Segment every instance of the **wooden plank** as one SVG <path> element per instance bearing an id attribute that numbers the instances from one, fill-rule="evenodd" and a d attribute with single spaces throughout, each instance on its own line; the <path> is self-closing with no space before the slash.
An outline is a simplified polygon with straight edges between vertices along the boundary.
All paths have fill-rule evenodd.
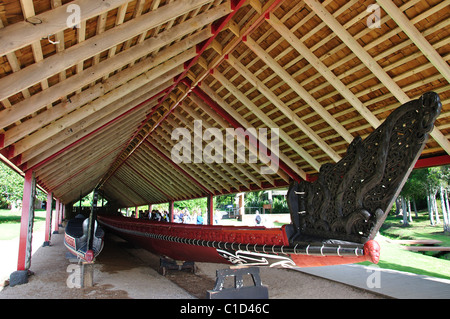
<path id="1" fill-rule="evenodd" d="M 374 128 L 378 127 L 381 123 L 363 104 L 342 82 L 338 80 L 336 76 L 298 39 L 283 23 L 274 16 L 272 16 L 268 21 L 271 26 L 284 38 L 321 74 L 322 74 L 327 81 L 360 113 Z"/>
<path id="2" fill-rule="evenodd" d="M 91 18 L 113 9 L 130 1 L 131 0 L 105 0 L 101 1 L 83 0 L 76 0 L 67 4 L 35 16 L 35 20 L 40 22 L 35 25 L 26 21 L 15 23 L 0 31 L 0 42 L 2 45 L 0 48 L 0 56 L 2 56 L 31 44 L 39 41 L 43 38 L 68 28 L 67 21 L 73 12 L 67 8 L 71 5 L 77 5 L 80 9 L 80 20 L 84 21 Z"/>
<path id="3" fill-rule="evenodd" d="M 229 168 L 229 164 L 224 162 L 222 163 L 218 163 L 212 162 L 212 159 L 204 153 L 203 144 L 201 149 L 196 148 L 195 142 L 193 145 L 193 152 L 198 154 L 202 154 L 201 162 L 207 164 L 211 163 L 211 167 L 215 166 L 212 163 L 216 164 L 240 182 L 244 186 L 248 189 L 251 188 L 247 180 L 241 178 L 238 174 Z M 178 113 L 178 119 L 181 120 L 184 125 L 192 132 L 194 131 L 193 123 L 188 121 L 185 117 Z M 229 178 L 227 175 L 223 174 L 222 177 L 229 183 L 239 190 L 240 184 Z M 169 118 L 165 121 L 173 126 L 173 128 L 177 128 L 179 125 L 171 118 Z M 216 170 L 216 172 L 220 172 L 220 170 Z"/>
<path id="4" fill-rule="evenodd" d="M 196 103 L 198 107 L 199 111 L 203 111 L 207 115 L 224 130 L 230 127 L 229 123 L 222 118 L 218 114 L 199 99 Z M 248 165 L 262 178 L 264 179 L 272 185 L 276 185 L 274 179 L 268 174 L 260 174 L 260 167 L 255 163 L 251 163 L 249 160 L 249 156 L 244 156 L 247 154 L 236 154 L 238 158 L 245 162 Z M 253 154 L 258 156 L 258 152 L 247 140 L 243 141 L 236 139 L 236 147 L 242 147 L 248 150 L 249 154 Z M 194 117 L 202 115 L 199 114 L 194 114 L 194 112 L 189 112 L 189 115 Z M 261 182 L 259 181 L 254 181 L 256 185 L 260 185 Z M 190 98 L 196 97 L 195 95 L 191 95 Z M 253 180 L 253 177 L 248 177 Z"/>
<path id="5" fill-rule="evenodd" d="M 414 43 L 422 52 L 425 57 L 430 61 L 450 84 L 450 68 L 448 64 L 426 39 L 422 35 L 406 16 L 402 13 L 396 5 L 392 1 L 382 0 L 376 0 L 383 8 L 386 12 L 397 24 Z"/>
<path id="6" fill-rule="evenodd" d="M 281 79 L 285 82 L 312 108 L 344 139 L 349 143 L 353 142 L 353 137 L 327 110 L 312 96 L 282 67 L 265 51 L 252 39 L 248 37 L 245 43 L 251 50 L 257 54 L 259 58 L 265 62 Z"/>
<path id="7" fill-rule="evenodd" d="M 23 162 L 28 162 L 29 167 L 35 165 L 55 154 L 76 142 L 80 139 L 101 127 L 121 114 L 126 112 L 147 99 L 160 92 L 161 88 L 165 87 L 170 83 L 164 83 L 159 86 L 154 87 L 150 86 L 144 88 L 149 90 L 145 95 L 139 97 L 126 104 L 118 104 L 118 106 L 114 105 L 110 107 L 115 107 L 116 111 L 106 112 L 99 111 L 94 118 L 85 118 L 81 124 L 77 122 L 67 128 L 67 133 L 61 132 L 56 132 L 56 134 L 51 137 L 52 145 L 50 148 L 45 144 L 46 138 L 39 144 L 34 145 L 22 154 L 22 158 Z"/>
<path id="8" fill-rule="evenodd" d="M 313 135 L 317 135 L 302 121 L 278 99 L 278 97 L 274 94 L 263 84 L 246 68 L 236 59 L 230 57 L 228 60 L 232 66 L 259 91 L 265 96 L 298 127 L 305 132 L 309 132 Z M 227 88 L 252 112 L 258 116 L 269 128 L 279 127 L 255 105 L 249 100 L 238 90 L 234 88 L 232 84 L 225 81 L 225 77 L 217 72 L 218 74 L 213 74 L 213 76 L 220 79 L 222 84 L 227 85 Z M 307 162 L 319 172 L 320 167 L 320 163 L 315 160 L 304 148 L 299 145 L 289 136 L 282 130 L 280 130 L 280 138 L 284 141 L 298 154 Z M 316 136 L 315 142 L 319 142 L 320 137 Z"/>
<path id="9" fill-rule="evenodd" d="M 51 56 L 22 70 L 0 80 L 0 100 L 10 96 L 45 79 L 95 55 L 113 47 L 139 34 L 167 21 L 192 10 L 196 7 L 201 5 L 211 0 L 193 0 L 189 2 L 180 0 L 166 5 L 155 11 L 148 13 L 133 20 L 104 32 L 67 49 L 63 52 Z M 216 13 L 220 12 L 219 16 L 225 15 L 230 9 L 228 3 L 214 9 Z M 197 29 L 203 26 L 199 24 L 196 24 Z M 178 28 L 177 32 L 182 32 Z"/>
<path id="10" fill-rule="evenodd" d="M 133 93 L 149 83 L 155 87 L 166 81 L 168 77 L 177 75 L 182 69 L 183 60 L 179 65 L 173 65 L 171 69 L 167 69 L 166 66 L 162 65 L 138 77 L 131 81 L 124 84 L 118 88 L 105 94 L 91 103 L 87 104 L 80 108 L 41 129 L 19 141 L 15 143 L 15 156 L 23 152 L 42 141 L 49 138 L 53 135 L 58 133 L 65 128 L 89 116 L 97 116 L 93 113 L 102 114 L 98 111 L 113 103 L 116 104 L 115 108 L 122 104 L 116 103 L 120 99 L 128 102 L 136 98 Z"/>
<path id="11" fill-rule="evenodd" d="M 205 85 L 201 88 L 205 93 L 225 110 L 231 116 L 238 121 L 242 128 L 248 129 L 254 127 L 249 124 L 247 120 L 241 116 L 238 112 L 231 107 L 216 94 L 212 89 Z M 306 179 L 306 173 L 300 168 L 291 160 L 286 156 L 281 151 L 279 155 L 280 160 L 287 164 L 299 176 L 304 179 Z M 261 155 L 255 147 L 249 143 L 247 147 L 252 154 L 259 157 Z M 289 181 L 289 177 L 286 173 L 281 170 L 278 170 L 278 175 L 284 179 L 285 181 Z M 265 160 L 264 163 L 269 161 Z"/>
<path id="12" fill-rule="evenodd" d="M 195 48 L 189 49 L 193 45 L 202 41 L 208 37 L 209 32 L 202 32 L 197 34 L 163 50 L 155 57 L 148 58 L 131 67 L 116 74 L 105 81 L 94 86 L 74 96 L 69 100 L 61 103 L 21 125 L 12 128 L 5 133 L 5 146 L 9 145 L 32 132 L 69 112 L 78 108 L 88 102 L 95 99 L 134 78 L 143 72 L 146 72 L 162 63 L 168 68 L 178 60 L 190 59 L 195 53 Z M 93 74 L 102 74 L 107 72 L 108 68 L 114 61 L 110 60 L 120 57 L 117 54 L 114 58 L 100 63 L 92 68 L 92 72 L 75 75 L 62 83 L 58 83 L 49 89 L 34 95 L 29 99 L 18 103 L 8 110 L 0 111 L 0 126 L 7 126 L 10 122 L 21 118 L 32 111 L 38 110 L 50 101 L 57 100 L 60 96 L 68 94 L 72 92 L 78 87 L 83 86 L 93 81 L 97 76 L 90 77 Z M 133 55 L 132 48 L 129 51 L 128 56 Z M 172 62 L 164 63 L 172 58 Z M 100 70 L 105 68 L 104 72 Z"/>
<path id="13" fill-rule="evenodd" d="M 400 87 L 381 67 L 372 57 L 351 35 L 317 0 L 305 0 L 305 2 L 340 38 L 358 57 L 366 66 L 384 85 L 398 100 L 402 104 L 406 103 L 411 100 L 404 91 Z M 450 143 L 446 137 L 435 127 L 434 128 L 431 135 L 440 146 L 450 155 Z"/>
<path id="14" fill-rule="evenodd" d="M 234 163 L 234 166 L 257 185 L 261 185 L 261 181 L 258 180 L 258 179 L 245 169 L 243 165 L 239 163 Z M 190 110 L 187 114 L 190 116 L 195 120 L 200 120 L 202 121 L 202 125 L 207 129 L 213 128 L 213 126 L 206 121 L 199 115 L 194 111 L 196 110 Z M 257 172 L 259 172 L 259 171 L 256 166 L 252 166 L 251 164 L 253 163 L 248 163 L 248 159 L 246 160 L 245 154 L 236 154 L 239 159 L 245 162 Z M 178 117 L 183 117 L 187 118 L 185 116 L 181 114 L 181 110 L 176 110 L 174 111 L 174 115 Z M 229 149 L 225 142 L 225 152 Z M 225 134 L 225 130 L 222 130 L 223 134 Z M 239 153 L 241 152 L 236 152 Z"/>

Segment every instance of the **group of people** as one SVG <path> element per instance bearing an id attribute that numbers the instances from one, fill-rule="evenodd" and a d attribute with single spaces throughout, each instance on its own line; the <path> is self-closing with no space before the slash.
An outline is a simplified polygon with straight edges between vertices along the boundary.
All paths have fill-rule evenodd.
<path id="1" fill-rule="evenodd" d="M 174 208 L 174 216 L 173 220 L 175 223 L 196 224 L 204 224 L 203 214 L 201 209 L 194 209 L 191 213 L 187 208 L 181 209 Z M 142 211 L 144 210 L 139 210 L 138 214 L 138 218 L 143 219 L 156 221 L 160 221 L 169 222 L 170 220 L 169 212 L 166 210 L 161 210 L 153 209 L 150 213 L 149 210 Z M 130 217 L 135 217 L 135 212 L 133 211 Z"/>
<path id="2" fill-rule="evenodd" d="M 204 220 L 203 215 L 201 209 L 194 209 L 191 213 L 187 208 L 181 209 L 176 209 L 175 207 L 174 212 L 174 219 L 173 219 L 175 223 L 196 224 L 200 225 L 204 224 Z"/>
<path id="3" fill-rule="evenodd" d="M 185 208 L 182 209 L 174 208 L 173 215 L 173 222 L 178 223 L 191 224 L 195 224 L 200 225 L 207 224 L 206 216 L 200 208 L 196 208 L 191 211 L 189 209 Z M 161 210 L 153 209 L 150 213 L 149 210 L 138 210 L 138 218 L 143 219 L 157 221 L 170 222 L 170 216 L 168 210 Z M 214 224 L 218 224 L 222 218 L 222 213 L 218 211 L 215 211 L 214 218 Z M 135 218 L 135 211 L 132 211 L 131 216 L 133 218 Z"/>
<path id="4" fill-rule="evenodd" d="M 139 218 L 144 219 L 150 220 L 159 221 L 169 222 L 170 220 L 168 211 L 163 211 L 154 209 L 150 213 L 149 210 L 144 210 L 146 211 L 139 210 Z M 133 214 L 132 217 L 134 217 Z"/>

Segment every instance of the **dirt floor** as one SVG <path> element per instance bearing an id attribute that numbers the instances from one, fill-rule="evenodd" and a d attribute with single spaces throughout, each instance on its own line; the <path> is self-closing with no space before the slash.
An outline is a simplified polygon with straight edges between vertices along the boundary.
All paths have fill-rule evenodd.
<path id="1" fill-rule="evenodd" d="M 202 263 L 195 263 L 198 268 L 195 274 L 189 271 L 179 271 L 169 270 L 164 277 L 158 272 L 160 264 L 159 257 L 133 245 L 113 235 L 107 235 L 104 249 L 96 261 L 94 268 L 94 286 L 89 288 L 69 288 L 67 283 L 71 274 L 67 270 L 70 263 L 69 259 L 65 258 L 66 250 L 63 244 L 63 230 L 59 235 L 53 235 L 52 245 L 48 247 L 40 247 L 33 255 L 31 269 L 34 273 L 27 284 L 13 287 L 5 286 L 0 292 L 0 299 L 31 299 L 35 298 L 46 299 L 200 299 L 206 298 L 206 291 L 214 288 L 216 269 L 229 268 L 229 265 Z M 260 268 L 262 283 L 268 287 L 270 299 L 324 299 L 328 298 L 339 299 L 380 299 L 382 296 L 343 284 L 291 270 L 282 269 Z"/>

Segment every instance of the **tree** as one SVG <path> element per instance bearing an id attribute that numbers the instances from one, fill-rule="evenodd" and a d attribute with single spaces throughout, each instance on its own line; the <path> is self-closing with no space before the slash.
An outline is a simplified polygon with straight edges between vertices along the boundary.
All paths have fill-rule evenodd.
<path id="1" fill-rule="evenodd" d="M 0 208 L 8 208 L 9 205 L 16 206 L 22 200 L 23 192 L 23 188 L 24 178 L 14 171 L 7 166 L 7 165 L 0 161 Z"/>

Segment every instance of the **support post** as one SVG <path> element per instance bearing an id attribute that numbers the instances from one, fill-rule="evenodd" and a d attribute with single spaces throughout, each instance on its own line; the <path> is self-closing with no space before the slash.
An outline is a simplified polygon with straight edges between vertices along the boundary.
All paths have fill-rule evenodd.
<path id="1" fill-rule="evenodd" d="M 207 200 L 207 221 L 208 225 L 213 225 L 214 219 L 214 199 L 213 195 L 208 195 Z"/>
<path id="2" fill-rule="evenodd" d="M 174 201 L 169 201 L 169 214 L 170 222 L 173 222 L 174 220 L 174 215 L 173 217 L 174 209 Z"/>
<path id="3" fill-rule="evenodd" d="M 64 206 L 62 202 L 60 202 L 59 206 L 58 223 L 58 227 L 62 227 L 63 214 Z"/>
<path id="4" fill-rule="evenodd" d="M 31 263 L 32 246 L 32 236 L 34 212 L 35 185 L 35 173 L 31 170 L 27 170 L 25 174 L 23 197 L 22 206 L 21 227 L 20 232 L 19 246 L 17 270 L 10 275 L 10 286 L 20 285 L 28 282 L 28 274 Z"/>
<path id="5" fill-rule="evenodd" d="M 45 240 L 43 244 L 44 247 L 50 245 L 51 235 L 51 230 L 52 214 L 53 196 L 53 192 L 52 194 L 51 192 L 47 194 L 46 214 L 45 237 Z"/>
<path id="6" fill-rule="evenodd" d="M 59 220 L 60 204 L 60 200 L 58 199 L 56 199 L 56 203 L 55 210 L 56 208 L 55 216 L 54 227 L 53 234 L 59 234 Z"/>

